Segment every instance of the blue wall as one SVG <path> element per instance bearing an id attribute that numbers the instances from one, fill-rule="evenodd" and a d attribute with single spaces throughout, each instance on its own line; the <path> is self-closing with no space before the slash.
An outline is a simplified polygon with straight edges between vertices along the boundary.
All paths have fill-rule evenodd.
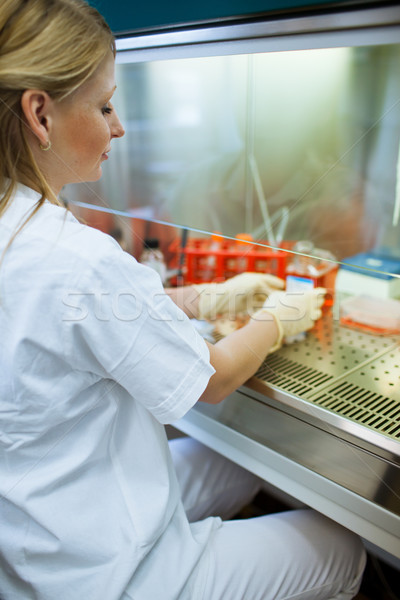
<path id="1" fill-rule="evenodd" d="M 291 10 L 306 7 L 310 8 L 332 4 L 321 0 L 203 0 L 195 2 L 186 0 L 176 0 L 172 2 L 165 2 L 165 0 L 157 0 L 150 2 L 145 2 L 137 0 L 89 0 L 105 18 L 115 34 L 155 27 L 175 25 L 200 21 L 207 21 L 230 17 L 236 17 L 242 15 L 251 15 L 273 11 Z M 349 0 L 336 0 L 334 4 L 349 3 Z"/>

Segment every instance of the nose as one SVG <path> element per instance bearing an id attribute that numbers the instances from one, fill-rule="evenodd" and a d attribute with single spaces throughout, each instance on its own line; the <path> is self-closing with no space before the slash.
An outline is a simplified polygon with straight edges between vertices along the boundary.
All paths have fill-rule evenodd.
<path id="1" fill-rule="evenodd" d="M 122 137 L 125 133 L 125 131 L 120 120 L 116 111 L 114 107 L 114 109 L 112 115 L 111 132 L 112 139 L 113 138 L 117 138 Z"/>

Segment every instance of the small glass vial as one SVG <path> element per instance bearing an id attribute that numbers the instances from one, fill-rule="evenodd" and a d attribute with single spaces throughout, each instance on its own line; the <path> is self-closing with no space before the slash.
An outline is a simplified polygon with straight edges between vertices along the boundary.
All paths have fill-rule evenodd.
<path id="1" fill-rule="evenodd" d="M 293 250 L 300 254 L 292 255 L 291 260 L 286 268 L 286 291 L 290 292 L 303 291 L 317 287 L 322 287 L 327 289 L 324 306 L 332 306 L 334 294 L 334 285 L 337 269 L 336 258 L 328 251 L 316 248 L 310 241 L 299 241 L 293 246 Z"/>
<path id="2" fill-rule="evenodd" d="M 140 263 L 149 267 L 156 271 L 159 275 L 163 284 L 165 284 L 167 277 L 167 269 L 163 254 L 159 246 L 159 240 L 155 238 L 145 239 L 144 244 L 143 250 L 139 260 Z"/>

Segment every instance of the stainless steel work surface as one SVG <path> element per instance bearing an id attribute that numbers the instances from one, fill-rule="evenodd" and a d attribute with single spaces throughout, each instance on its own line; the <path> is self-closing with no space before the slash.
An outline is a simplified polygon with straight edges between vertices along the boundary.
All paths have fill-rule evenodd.
<path id="1" fill-rule="evenodd" d="M 296 497 L 307 503 L 311 493 L 311 505 L 353 529 L 374 543 L 400 557 L 400 338 L 396 336 L 377 336 L 344 327 L 327 312 L 314 329 L 302 339 L 287 345 L 267 358 L 255 376 L 237 392 L 218 405 L 197 404 L 179 428 L 207 443 L 211 432 L 215 429 L 214 440 L 209 443 L 219 450 L 220 437 L 224 454 L 235 460 L 241 455 L 241 464 L 263 475 L 263 462 L 268 472 L 270 461 L 282 461 L 283 469 L 289 469 L 290 479 L 280 488 L 290 494 L 293 482 Z M 267 477 L 275 485 L 285 473 L 273 473 Z M 335 514 L 349 509 L 351 503 L 351 510 L 343 519 Z M 329 496 L 334 504 L 325 510 Z M 318 487 L 318 500 L 312 495 Z"/>
<path id="2" fill-rule="evenodd" d="M 275 423 L 272 430 L 269 423 L 263 434 L 258 433 L 257 438 L 268 444 L 328 478 L 400 515 L 400 348 L 398 336 L 378 336 L 344 327 L 328 311 L 313 331 L 307 334 L 303 340 L 285 346 L 280 351 L 269 356 L 248 386 L 257 393 L 252 397 L 277 408 L 281 416 L 270 417 Z M 282 411 L 291 417 L 283 418 Z M 279 446 L 273 440 L 280 439 Z"/>
<path id="3" fill-rule="evenodd" d="M 342 436 L 373 450 L 385 458 L 400 457 L 400 336 L 378 336 L 344 327 L 327 312 L 314 330 L 306 335 L 304 340 L 284 346 L 280 351 L 269 356 L 253 379 L 247 385 L 261 393 L 261 398 L 273 398 L 315 420 L 322 426 L 325 422 L 329 428 L 336 427 Z"/>

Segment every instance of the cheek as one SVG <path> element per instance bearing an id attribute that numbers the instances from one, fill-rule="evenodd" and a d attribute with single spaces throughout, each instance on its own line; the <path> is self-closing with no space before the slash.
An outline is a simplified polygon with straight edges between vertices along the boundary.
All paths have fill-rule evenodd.
<path id="1" fill-rule="evenodd" d="M 73 120 L 70 124 L 66 132 L 66 145 L 68 145 L 70 151 L 74 154 L 73 159 L 78 165 L 82 160 L 91 159 L 95 162 L 106 148 L 109 140 L 109 128 L 102 114 L 98 116 L 88 115 L 83 115 Z"/>
<path id="2" fill-rule="evenodd" d="M 109 128 L 103 116 L 101 114 L 101 118 L 97 120 L 97 122 L 92 124 L 92 127 L 86 130 L 86 134 L 85 146 L 88 152 L 92 152 L 94 160 L 97 160 L 105 151 L 109 147 L 110 133 Z"/>

